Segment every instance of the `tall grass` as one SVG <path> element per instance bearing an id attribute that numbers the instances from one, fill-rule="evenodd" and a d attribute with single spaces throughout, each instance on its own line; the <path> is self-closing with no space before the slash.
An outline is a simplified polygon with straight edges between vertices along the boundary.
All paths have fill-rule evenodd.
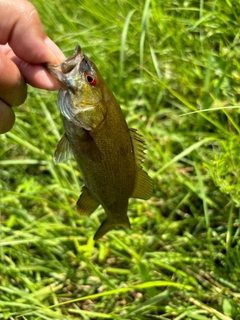
<path id="1" fill-rule="evenodd" d="M 30 87 L 27 102 L 16 110 L 17 120 L 13 130 L 1 136 L 0 183 L 0 319 L 194 319 L 198 320 L 217 319 L 240 319 L 240 276 L 239 145 L 239 34 L 238 30 L 240 5 L 237 1 L 139 1 L 91 1 L 33 0 L 48 34 L 54 40 L 67 56 L 71 55 L 76 45 L 80 44 L 84 52 L 95 62 L 119 101 L 130 127 L 137 128 L 144 138 L 147 148 L 144 166 L 154 181 L 154 195 L 149 201 L 130 200 L 129 213 L 132 230 L 113 230 L 95 244 L 91 238 L 104 217 L 101 207 L 89 217 L 80 217 L 75 210 L 75 203 L 79 195 L 82 181 L 74 160 L 55 166 L 52 160 L 53 150 L 64 131 L 56 104 L 56 93 L 45 92 Z"/>

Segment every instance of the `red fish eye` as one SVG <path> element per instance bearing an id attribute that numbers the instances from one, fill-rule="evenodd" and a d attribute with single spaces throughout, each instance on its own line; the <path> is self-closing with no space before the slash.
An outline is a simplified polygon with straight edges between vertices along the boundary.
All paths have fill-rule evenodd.
<path id="1" fill-rule="evenodd" d="M 94 77 L 90 75 L 87 75 L 86 78 L 89 84 L 92 86 L 96 85 L 97 81 L 98 80 Z"/>

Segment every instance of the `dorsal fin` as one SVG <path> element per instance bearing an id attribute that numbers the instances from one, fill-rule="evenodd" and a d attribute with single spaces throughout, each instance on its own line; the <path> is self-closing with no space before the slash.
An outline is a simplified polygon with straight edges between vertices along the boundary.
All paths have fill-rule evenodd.
<path id="1" fill-rule="evenodd" d="M 143 163 L 145 153 L 144 152 L 145 148 L 145 144 L 137 130 L 133 128 L 129 129 L 132 140 L 132 142 L 134 150 L 134 155 L 136 163 L 137 168 L 136 173 L 136 177 L 134 190 L 131 197 L 136 198 L 138 198 L 146 200 L 150 198 L 152 194 L 153 190 L 153 184 L 151 179 L 146 172 L 142 170 L 142 161 Z"/>
<path id="2" fill-rule="evenodd" d="M 131 197 L 133 198 L 137 198 L 145 200 L 149 199 L 151 197 L 153 190 L 153 184 L 151 179 L 146 172 L 141 169 L 143 168 L 138 167 L 137 170 L 135 184 L 133 192 Z"/>
<path id="3" fill-rule="evenodd" d="M 136 129 L 131 128 L 129 129 L 132 140 L 132 144 L 133 144 L 135 160 L 137 165 L 141 167 L 141 165 L 144 159 L 145 154 L 144 152 L 145 148 L 145 144 L 141 137 L 142 137 L 137 131 Z"/>

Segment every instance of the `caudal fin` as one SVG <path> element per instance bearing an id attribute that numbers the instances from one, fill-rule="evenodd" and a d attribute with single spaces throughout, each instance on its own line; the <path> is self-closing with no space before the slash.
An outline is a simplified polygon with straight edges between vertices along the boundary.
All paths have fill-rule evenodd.
<path id="1" fill-rule="evenodd" d="M 102 223 L 94 236 L 94 240 L 97 240 L 107 233 L 107 232 L 111 230 L 115 227 L 119 225 L 127 228 L 131 228 L 129 220 L 127 216 L 125 216 L 124 221 L 119 223 L 115 223 L 110 221 L 110 219 L 106 218 Z"/>

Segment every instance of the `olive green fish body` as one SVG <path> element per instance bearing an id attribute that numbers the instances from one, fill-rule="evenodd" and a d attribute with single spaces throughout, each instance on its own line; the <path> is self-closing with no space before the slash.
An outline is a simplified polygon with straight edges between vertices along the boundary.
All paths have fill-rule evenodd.
<path id="1" fill-rule="evenodd" d="M 88 131 L 79 128 L 68 121 L 63 120 L 65 124 L 65 133 L 69 142 L 71 149 L 81 171 L 85 187 L 86 187 L 91 195 L 97 203 L 102 205 L 109 218 L 114 217 L 113 222 L 119 225 L 123 224 L 128 226 L 127 214 L 128 199 L 132 196 L 135 183 L 136 167 L 132 143 L 128 128 L 123 117 L 122 125 L 113 130 L 112 122 L 112 118 L 109 112 L 103 124 L 94 130 Z M 81 208 L 78 204 L 78 208 L 81 214 L 88 214 L 88 210 Z M 117 137 L 124 137 L 124 145 L 119 141 Z M 110 213 L 114 213 L 113 217 Z M 113 111 L 113 116 L 116 114 Z"/>
<path id="2" fill-rule="evenodd" d="M 62 88 L 59 93 L 58 102 L 65 130 L 65 134 L 58 144 L 54 157 L 56 163 L 68 160 L 72 152 L 78 164 L 84 183 L 81 194 L 77 202 L 78 212 L 82 215 L 89 215 L 101 204 L 106 213 L 107 217 L 98 230 L 94 237 L 95 241 L 117 225 L 130 227 L 127 213 L 128 201 L 130 197 L 148 199 L 152 192 L 152 182 L 148 175 L 142 170 L 141 165 L 144 147 L 143 142 L 135 130 L 129 129 L 116 99 L 104 81 L 95 65 L 77 47 L 73 55 L 60 65 L 61 71 L 56 70 L 60 66 L 47 66 L 48 70 L 57 78 Z"/>

